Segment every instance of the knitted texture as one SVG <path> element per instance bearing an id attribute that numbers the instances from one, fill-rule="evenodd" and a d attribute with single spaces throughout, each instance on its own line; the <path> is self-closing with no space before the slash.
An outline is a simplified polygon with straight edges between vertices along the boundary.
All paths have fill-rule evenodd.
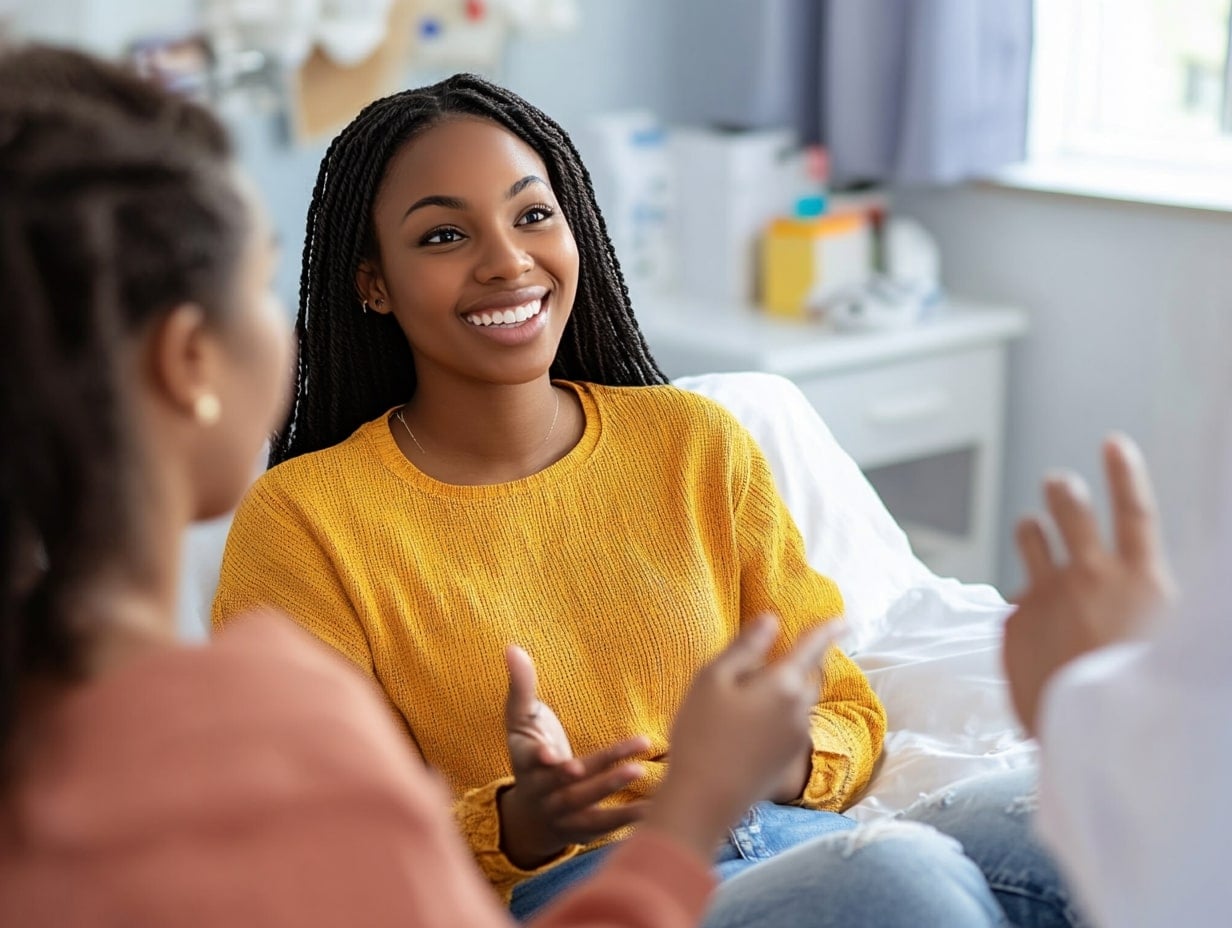
<path id="1" fill-rule="evenodd" d="M 651 793 L 663 777 L 671 721 L 696 671 L 732 640 L 742 622 L 766 610 L 782 619 L 781 650 L 805 628 L 843 612 L 836 585 L 807 566 L 801 536 L 776 491 L 767 463 L 750 435 L 724 409 L 703 397 L 670 387 L 622 388 L 560 382 L 578 394 L 587 421 L 582 439 L 562 460 L 523 480 L 492 486 L 456 486 L 435 481 L 413 466 L 395 444 L 388 414 L 365 425 L 337 447 L 291 459 L 263 475 L 241 504 L 227 543 L 213 617 L 215 627 L 259 604 L 274 604 L 379 680 L 426 761 L 443 775 L 455 794 L 457 818 L 484 872 L 506 898 L 516 883 L 538 871 L 518 870 L 500 851 L 496 796 L 510 774 L 503 725 L 506 644 L 520 643 L 537 663 L 540 697 L 557 712 L 579 756 L 639 733 L 650 737 L 646 776 L 613 799 L 627 802 Z M 814 808 L 842 810 L 868 780 L 885 734 L 884 712 L 863 674 L 846 656 L 832 648 L 812 720 L 813 766 L 801 803 Z"/>

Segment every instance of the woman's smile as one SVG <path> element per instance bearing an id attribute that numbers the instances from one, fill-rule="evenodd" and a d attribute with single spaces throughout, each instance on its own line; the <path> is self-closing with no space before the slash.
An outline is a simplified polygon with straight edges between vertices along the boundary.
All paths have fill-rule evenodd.
<path id="1" fill-rule="evenodd" d="M 519 303 L 498 303 L 464 313 L 462 318 L 477 334 L 507 346 L 523 345 L 539 336 L 547 327 L 550 311 L 551 294 L 542 288 L 544 294 Z"/>

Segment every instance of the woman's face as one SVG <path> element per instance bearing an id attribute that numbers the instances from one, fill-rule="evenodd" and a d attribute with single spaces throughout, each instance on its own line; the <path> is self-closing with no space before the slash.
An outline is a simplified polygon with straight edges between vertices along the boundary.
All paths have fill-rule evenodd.
<path id="1" fill-rule="evenodd" d="M 279 254 L 268 217 L 247 182 L 240 178 L 238 185 L 250 212 L 248 239 L 236 270 L 230 305 L 225 307 L 217 327 L 221 361 L 216 384 L 221 413 L 216 424 L 204 429 L 195 466 L 199 501 L 197 519 L 219 516 L 233 509 L 255 476 L 258 459 L 269 435 L 282 424 L 289 396 L 292 373 L 293 335 L 285 312 L 272 287 Z"/>
<path id="2" fill-rule="evenodd" d="M 371 307 L 394 314 L 411 346 L 420 384 L 441 376 L 493 384 L 525 383 L 544 376 L 551 366 L 576 295 L 579 259 L 574 238 L 555 198 L 544 163 L 532 149 L 506 129 L 484 119 L 453 117 L 414 138 L 392 158 L 372 210 L 379 251 L 379 266 L 361 268 L 356 281 Z"/>

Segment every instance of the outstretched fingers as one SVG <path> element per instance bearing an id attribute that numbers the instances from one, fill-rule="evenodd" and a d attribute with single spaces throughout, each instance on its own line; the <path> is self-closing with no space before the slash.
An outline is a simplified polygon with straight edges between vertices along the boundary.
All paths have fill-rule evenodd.
<path id="1" fill-rule="evenodd" d="M 1044 490 L 1047 506 L 1071 561 L 1085 562 L 1095 559 L 1104 551 L 1097 520 L 1091 504 L 1089 491 L 1084 481 L 1075 474 L 1060 474 L 1046 478 Z"/>
<path id="2" fill-rule="evenodd" d="M 623 827 L 640 821 L 644 816 L 649 804 L 645 799 L 611 806 L 598 806 L 592 805 L 564 819 L 563 825 L 573 833 L 574 843 L 584 843 Z"/>
<path id="3" fill-rule="evenodd" d="M 545 798 L 544 808 L 549 814 L 560 817 L 567 817 L 591 808 L 642 777 L 646 772 L 640 764 L 624 763 L 617 766 L 605 769 L 576 782 L 558 787 Z"/>
<path id="4" fill-rule="evenodd" d="M 846 625 L 842 620 L 836 619 L 813 628 L 799 636 L 792 648 L 780 661 L 776 670 L 785 677 L 785 685 L 793 690 L 797 699 L 806 709 L 816 702 L 823 675 L 823 665 L 826 654 L 846 632 Z"/>
<path id="5" fill-rule="evenodd" d="M 1103 446 L 1104 464 L 1110 491 L 1115 541 L 1118 552 L 1127 561 L 1139 566 L 1154 566 L 1161 557 L 1161 549 L 1154 495 L 1143 457 L 1136 445 L 1128 436 L 1118 434 L 1108 437 Z"/>
<path id="6" fill-rule="evenodd" d="M 800 636 L 794 644 L 792 650 L 782 659 L 797 666 L 801 671 L 811 674 L 817 673 L 828 650 L 837 643 L 847 633 L 847 627 L 841 619 L 834 619 L 811 629 Z"/>
<path id="7" fill-rule="evenodd" d="M 651 745 L 647 737 L 638 735 L 621 741 L 580 758 L 575 758 L 580 776 L 589 776 L 648 751 Z"/>
<path id="8" fill-rule="evenodd" d="M 1015 537 L 1020 556 L 1025 568 L 1029 585 L 1035 586 L 1044 582 L 1055 570 L 1055 564 L 1046 534 L 1040 520 L 1032 515 L 1021 519 L 1016 528 Z"/>
<path id="9" fill-rule="evenodd" d="M 709 665 L 704 672 L 714 673 L 720 678 L 739 678 L 759 670 L 764 664 L 777 635 L 778 619 L 773 614 L 766 613 L 757 616 L 745 623 L 737 637 Z"/>

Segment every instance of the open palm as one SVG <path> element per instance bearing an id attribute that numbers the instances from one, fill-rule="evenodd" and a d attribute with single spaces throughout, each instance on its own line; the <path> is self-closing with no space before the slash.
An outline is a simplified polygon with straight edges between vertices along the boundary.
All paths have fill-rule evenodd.
<path id="1" fill-rule="evenodd" d="M 639 764 L 629 762 L 632 757 L 649 749 L 649 741 L 643 735 L 629 738 L 581 758 L 575 757 L 564 727 L 552 709 L 538 699 L 536 670 L 528 655 L 514 645 L 505 650 L 510 679 L 505 714 L 508 750 L 515 783 L 499 796 L 503 848 L 510 861 L 528 870 L 554 857 L 570 845 L 587 843 L 642 817 L 644 801 L 603 806 L 599 803 L 644 774 Z"/>

